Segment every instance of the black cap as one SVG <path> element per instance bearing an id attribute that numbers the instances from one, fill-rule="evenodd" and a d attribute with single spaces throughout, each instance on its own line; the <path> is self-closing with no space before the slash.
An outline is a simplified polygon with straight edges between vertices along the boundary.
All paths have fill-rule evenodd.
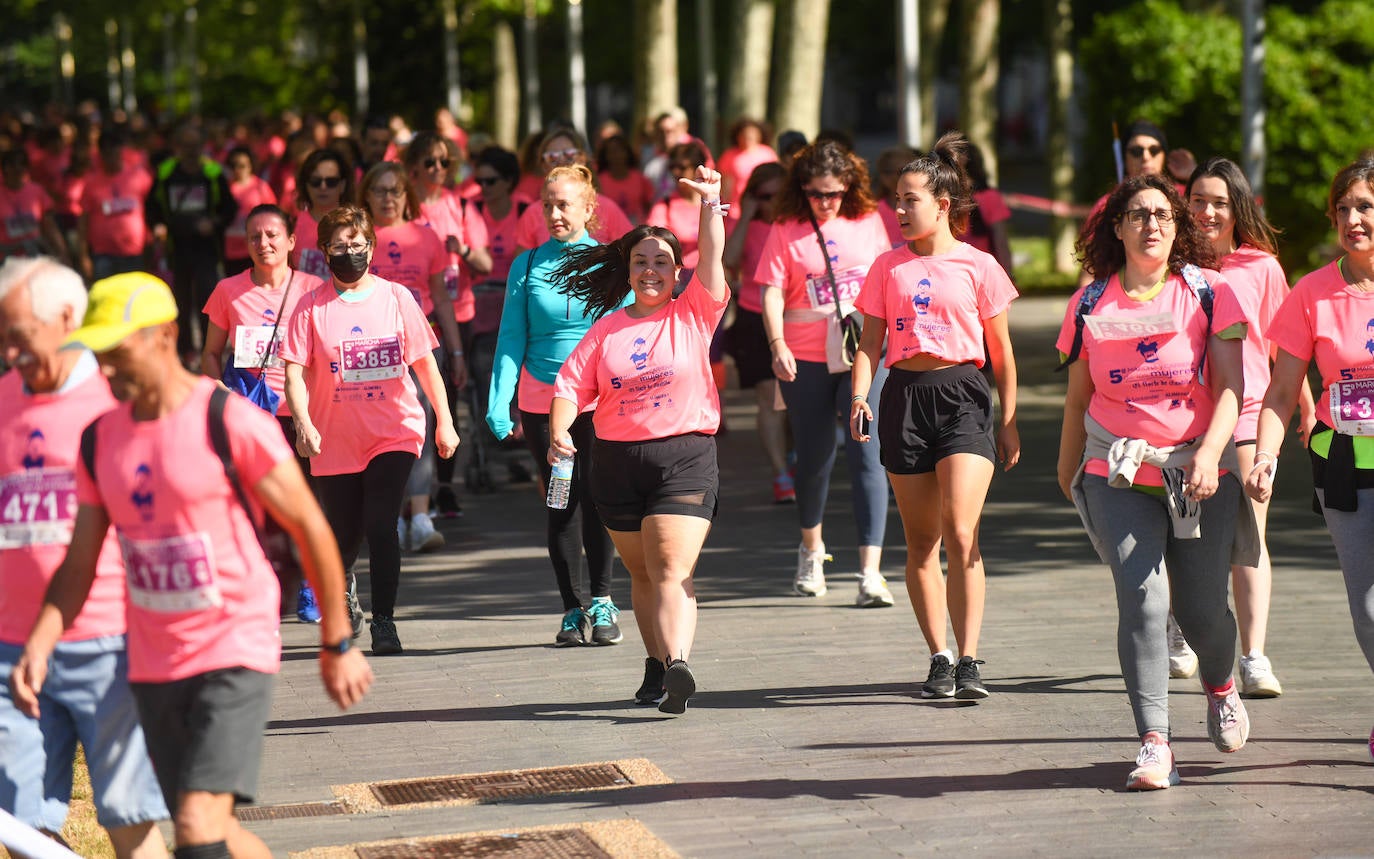
<path id="1" fill-rule="evenodd" d="M 1164 150 L 1169 150 L 1167 138 L 1162 129 L 1153 123 L 1142 119 L 1137 119 L 1128 125 L 1121 139 L 1123 146 L 1134 137 L 1143 135 L 1156 139 Z"/>

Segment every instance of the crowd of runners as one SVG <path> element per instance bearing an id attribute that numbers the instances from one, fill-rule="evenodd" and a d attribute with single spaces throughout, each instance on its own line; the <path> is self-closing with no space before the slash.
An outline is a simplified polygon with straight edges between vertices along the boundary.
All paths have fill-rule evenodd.
<path id="1" fill-rule="evenodd" d="M 73 747 L 84 746 L 100 818 L 121 857 L 166 854 L 153 822 L 174 819 L 177 857 L 268 856 L 231 812 L 254 795 L 261 739 L 280 658 L 279 614 L 320 625 L 322 681 L 341 708 L 360 700 L 373 677 L 355 642 L 366 629 L 373 656 L 401 654 L 402 558 L 444 544 L 432 521 L 479 502 L 497 464 L 547 497 L 547 552 L 562 603 L 554 645 L 613 645 L 622 641 L 612 561 L 622 559 L 646 660 L 635 703 L 683 714 L 698 682 L 688 662 L 697 626 L 693 576 L 718 506 L 716 447 L 727 358 L 759 404 L 758 441 L 773 477 L 759 492 L 796 509 L 799 537 L 792 591 L 807 598 L 828 592 L 827 562 L 849 571 L 858 607 L 894 605 L 881 565 L 890 499 L 904 528 L 906 590 L 930 655 L 922 697 L 986 699 L 979 652 L 986 590 L 978 527 L 994 472 L 1019 462 L 1016 364 L 1007 318 L 1015 298 L 1004 203 L 963 135 L 946 132 L 928 152 L 897 146 L 868 166 L 843 133 L 773 135 L 760 121 L 739 120 L 716 157 L 676 109 L 656 118 L 651 135 L 551 126 L 513 152 L 462 130 L 445 110 L 422 132 L 373 116 L 355 133 L 343 123 L 285 117 L 279 127 L 185 123 L 160 136 L 140 127 L 51 118 L 38 132 L 0 116 L 0 343 L 0 585 L 0 807 L 45 833 L 62 828 Z M 1210 740 L 1224 753 L 1240 750 L 1251 730 L 1243 699 L 1283 693 L 1264 646 L 1271 583 L 1264 527 L 1282 440 L 1294 414 L 1346 581 L 1357 640 L 1374 669 L 1374 573 L 1363 542 L 1374 530 L 1374 276 L 1374 158 L 1362 155 L 1334 176 L 1327 208 L 1342 254 L 1289 289 L 1272 228 L 1237 164 L 1169 149 L 1163 129 L 1139 120 L 1122 136 L 1123 179 L 1093 207 L 1076 245 L 1083 274 L 1056 341 L 1067 386 L 1057 477 L 1116 584 L 1119 660 L 1141 745 L 1125 787 L 1143 791 L 1177 784 L 1167 697 L 1170 676 L 1201 676 Z M 826 544 L 822 524 L 839 447 L 851 479 L 856 546 Z M 366 540 L 370 593 L 360 596 L 354 566 Z M 1306 373 L 1314 360 L 1323 387 L 1314 397 Z"/>

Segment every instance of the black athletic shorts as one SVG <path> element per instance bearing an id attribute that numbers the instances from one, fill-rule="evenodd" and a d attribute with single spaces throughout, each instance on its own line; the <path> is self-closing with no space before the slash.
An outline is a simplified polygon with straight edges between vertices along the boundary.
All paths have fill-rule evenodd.
<path id="1" fill-rule="evenodd" d="M 938 461 L 955 453 L 974 453 L 996 462 L 996 449 L 993 436 L 992 395 L 986 378 L 972 363 L 916 373 L 892 367 L 881 394 L 879 416 L 880 461 L 886 470 L 895 474 L 917 474 L 933 472 Z"/>
<path id="2" fill-rule="evenodd" d="M 593 445 L 592 496 L 605 527 L 614 531 L 639 532 L 644 516 L 659 514 L 689 515 L 713 521 L 717 509 L 719 477 L 714 436 L 694 433 L 668 438 L 634 442 L 620 442 L 597 439 Z"/>

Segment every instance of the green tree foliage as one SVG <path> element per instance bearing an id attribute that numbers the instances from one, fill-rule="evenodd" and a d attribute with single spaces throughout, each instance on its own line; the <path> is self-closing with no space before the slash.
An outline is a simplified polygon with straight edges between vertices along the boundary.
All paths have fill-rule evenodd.
<path id="1" fill-rule="evenodd" d="M 1315 264 L 1314 251 L 1331 236 L 1324 210 L 1330 178 L 1337 169 L 1374 144 L 1368 129 L 1367 76 L 1374 63 L 1374 5 L 1365 0 L 1329 0 L 1320 4 L 1303 3 L 1303 12 L 1271 3 L 1267 13 L 1265 85 L 1267 162 L 1267 213 L 1283 231 L 1282 248 L 1285 265 L 1296 274 Z M 1111 187 L 1114 177 L 1111 122 L 1124 125 L 1134 118 L 1147 118 L 1165 128 L 1171 146 L 1190 148 L 1200 161 L 1214 154 L 1240 161 L 1240 109 L 1241 34 L 1239 21 L 1216 7 L 1187 12 L 1172 0 L 1146 0 L 1100 18 L 1080 44 L 1081 68 L 1087 80 L 1085 154 L 1079 192 L 1096 196 Z"/>

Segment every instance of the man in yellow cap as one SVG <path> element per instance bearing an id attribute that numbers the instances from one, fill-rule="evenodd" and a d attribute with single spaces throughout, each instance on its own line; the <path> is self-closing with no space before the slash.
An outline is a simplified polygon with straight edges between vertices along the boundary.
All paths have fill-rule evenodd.
<path id="1" fill-rule="evenodd" d="M 94 351 L 119 405 L 83 432 L 75 493 L 78 508 L 70 548 L 56 575 L 10 680 L 16 705 L 36 717 L 50 652 L 87 597 L 102 539 L 111 524 L 117 533 L 126 566 L 129 678 L 163 796 L 174 814 L 177 859 L 270 855 L 260 839 L 239 827 L 232 812 L 236 803 L 252 801 L 256 788 L 264 728 L 270 711 L 272 679 L 280 668 L 279 583 L 255 536 L 254 519 L 265 509 L 298 544 L 304 572 L 321 599 L 321 672 L 327 693 L 343 709 L 362 699 L 373 677 L 360 652 L 353 650 L 337 543 L 273 417 L 179 365 L 177 307 L 168 285 L 150 274 L 128 272 L 94 284 L 84 323 L 67 341 Z"/>
<path id="2" fill-rule="evenodd" d="M 76 467 L 81 429 L 117 405 L 91 351 L 59 349 L 78 326 L 88 301 L 81 275 L 48 257 L 11 258 L 0 267 L 0 343 L 4 360 L 14 368 L 0 377 L 0 547 L 0 676 L 7 677 L 23 653 L 23 645 L 72 536 L 76 507 Z M 0 689 L 0 807 L 26 824 L 54 836 L 63 828 L 71 795 L 71 770 L 77 741 L 84 747 L 98 821 L 105 827 L 119 859 L 156 859 L 168 854 L 155 822 L 169 817 L 147 751 L 127 676 L 124 568 L 113 533 L 98 542 L 89 597 L 53 650 L 38 719 L 19 711 L 6 685 Z"/>

